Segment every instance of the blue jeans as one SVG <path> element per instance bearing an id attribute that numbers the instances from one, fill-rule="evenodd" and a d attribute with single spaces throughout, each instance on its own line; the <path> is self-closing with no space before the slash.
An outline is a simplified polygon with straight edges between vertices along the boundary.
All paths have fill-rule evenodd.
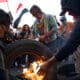
<path id="1" fill-rule="evenodd" d="M 58 39 L 54 40 L 46 44 L 47 47 L 51 50 L 54 55 L 55 55 L 58 49 L 57 46 L 57 40 Z"/>
<path id="2" fill-rule="evenodd" d="M 58 36 L 57 39 L 57 43 L 58 51 L 65 45 L 66 41 L 65 40 L 62 36 Z"/>

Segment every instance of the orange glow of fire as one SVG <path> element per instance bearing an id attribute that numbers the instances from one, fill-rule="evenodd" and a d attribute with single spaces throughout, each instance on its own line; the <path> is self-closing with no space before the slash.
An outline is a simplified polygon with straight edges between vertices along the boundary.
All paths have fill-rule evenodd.
<path id="1" fill-rule="evenodd" d="M 43 80 L 43 79 L 45 75 L 45 73 L 41 74 L 36 73 L 39 71 L 40 67 L 40 65 L 44 62 L 42 61 L 37 61 L 32 63 L 31 64 L 29 68 L 24 68 L 23 70 L 23 74 L 21 75 L 25 78 L 28 78 L 32 80 Z"/>

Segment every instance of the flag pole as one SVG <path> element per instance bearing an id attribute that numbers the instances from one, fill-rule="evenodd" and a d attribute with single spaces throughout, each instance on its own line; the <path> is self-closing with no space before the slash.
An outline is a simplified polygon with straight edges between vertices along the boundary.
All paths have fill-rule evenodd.
<path id="1" fill-rule="evenodd" d="M 10 17 L 11 25 L 12 23 L 13 17 L 11 13 L 11 11 L 9 7 L 8 0 L 6 0 L 7 2 L 8 13 Z"/>

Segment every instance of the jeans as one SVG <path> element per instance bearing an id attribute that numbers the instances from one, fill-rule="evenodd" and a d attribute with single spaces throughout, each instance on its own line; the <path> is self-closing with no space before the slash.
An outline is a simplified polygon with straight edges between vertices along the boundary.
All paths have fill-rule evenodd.
<path id="1" fill-rule="evenodd" d="M 58 39 L 54 40 L 46 44 L 47 47 L 51 50 L 54 55 L 55 55 L 58 50 L 57 45 L 57 40 Z"/>

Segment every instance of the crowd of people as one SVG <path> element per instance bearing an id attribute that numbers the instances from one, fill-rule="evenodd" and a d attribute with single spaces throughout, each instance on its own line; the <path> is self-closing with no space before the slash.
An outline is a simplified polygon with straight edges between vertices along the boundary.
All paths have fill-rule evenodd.
<path id="1" fill-rule="evenodd" d="M 36 19 L 32 26 L 30 26 L 27 24 L 25 24 L 21 27 L 17 27 L 16 29 L 16 33 L 14 33 L 12 29 L 10 29 L 11 22 L 10 19 L 9 15 L 4 11 L 0 9 L 0 40 L 9 42 L 14 41 L 20 39 L 29 39 L 36 40 L 42 43 L 48 47 L 52 52 L 55 55 L 51 57 L 48 61 L 44 62 L 43 66 L 42 64 L 40 70 L 43 71 L 41 70 L 45 71 L 48 71 L 48 68 L 52 67 L 51 66 L 56 64 L 56 63 L 61 61 L 77 50 L 80 54 L 79 50 L 80 38 L 79 34 L 80 34 L 79 28 L 80 24 L 80 12 L 79 8 L 80 8 L 78 3 L 80 2 L 79 0 L 76 0 L 76 3 L 75 0 L 69 1 L 71 0 L 65 0 L 61 0 L 62 9 L 62 13 L 60 14 L 61 18 L 60 20 L 61 22 L 60 24 L 55 17 L 55 16 L 44 13 L 37 5 L 33 5 L 30 10 L 30 12 Z M 73 16 L 75 20 L 74 22 L 68 22 L 65 16 L 66 11 L 67 12 L 69 12 L 69 14 Z M 73 6 L 77 7 L 77 10 L 74 8 L 73 7 Z M 68 3 L 66 5 L 65 1 Z"/>
<path id="2" fill-rule="evenodd" d="M 36 19 L 32 26 L 27 25 L 29 24 L 25 24 L 21 27 L 17 27 L 19 26 L 17 25 L 15 34 L 14 32 L 11 28 L 9 31 L 11 35 L 10 35 L 13 40 L 24 39 L 32 39 L 37 40 L 45 45 L 50 48 L 50 49 L 54 54 L 60 50 L 61 48 L 66 42 L 69 36 L 72 31 L 73 25 L 75 23 L 69 22 L 67 22 L 67 20 L 65 16 L 63 15 L 60 20 L 61 22 L 60 24 L 57 19 L 54 15 L 47 14 L 42 11 L 37 5 L 33 5 L 30 10 L 30 12 Z"/>

